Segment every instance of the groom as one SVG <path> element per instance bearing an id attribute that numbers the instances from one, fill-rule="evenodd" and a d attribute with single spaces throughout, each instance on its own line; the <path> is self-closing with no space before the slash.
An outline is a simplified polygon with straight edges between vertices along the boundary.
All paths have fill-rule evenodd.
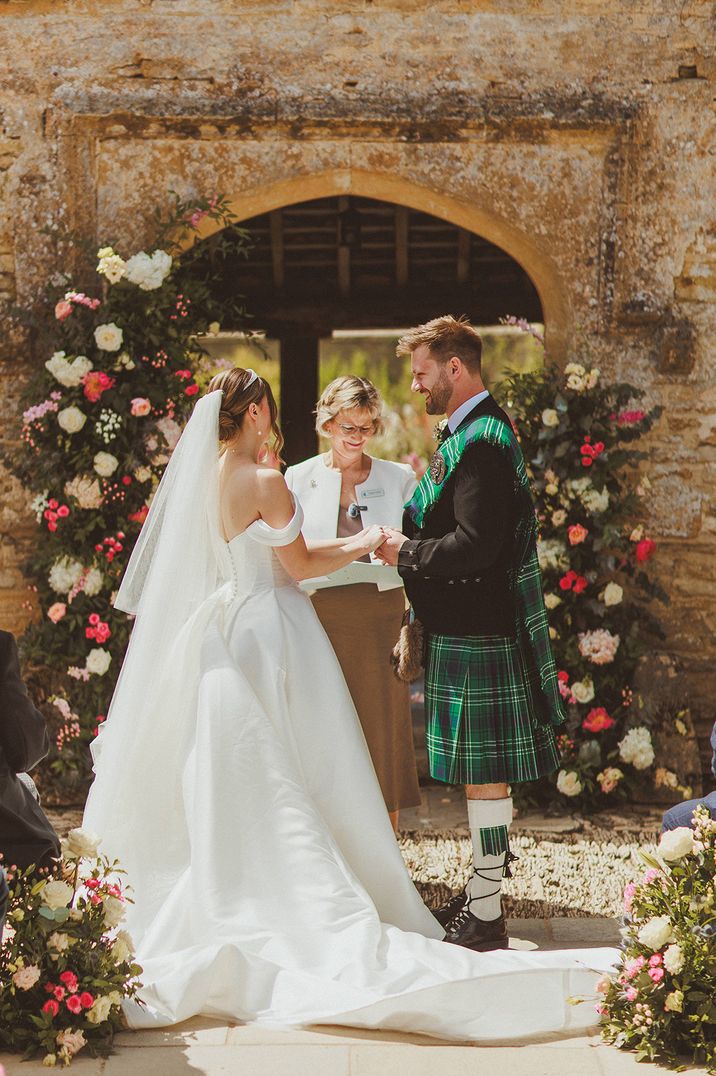
<path id="1" fill-rule="evenodd" d="M 440 781 L 465 784 L 473 855 L 473 874 L 465 890 L 436 913 L 450 942 L 481 951 L 508 947 L 508 938 L 501 902 L 501 880 L 510 873 L 508 832 L 512 819 L 511 783 L 535 780 L 559 767 L 554 727 L 565 721 L 551 649 L 536 552 L 536 521 L 523 458 L 508 417 L 491 396 L 481 380 L 481 336 L 467 320 L 444 315 L 405 333 L 398 342 L 397 355 L 411 358 L 412 389 L 424 395 L 428 415 L 448 415 L 440 444 L 403 517 L 403 534 L 393 529 L 378 554 L 385 562 L 397 566 L 417 618 L 423 623 L 426 637 L 425 701 L 427 746 L 431 776 Z"/>

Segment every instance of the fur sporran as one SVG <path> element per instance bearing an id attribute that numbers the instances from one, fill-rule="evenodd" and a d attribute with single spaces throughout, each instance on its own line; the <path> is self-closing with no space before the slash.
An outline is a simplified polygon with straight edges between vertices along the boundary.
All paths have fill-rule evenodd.
<path id="1" fill-rule="evenodd" d="M 419 677 L 423 673 L 425 648 L 424 630 L 422 623 L 415 618 L 413 611 L 410 607 L 404 614 L 398 639 L 392 651 L 390 659 L 393 672 L 398 679 L 405 682 L 411 682 Z"/>

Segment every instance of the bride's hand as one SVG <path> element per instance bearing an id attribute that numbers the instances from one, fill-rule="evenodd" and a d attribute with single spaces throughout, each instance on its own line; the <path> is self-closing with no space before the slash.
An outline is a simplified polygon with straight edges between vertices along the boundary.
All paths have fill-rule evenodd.
<path id="1" fill-rule="evenodd" d="M 377 525 L 374 525 L 364 529 L 357 537 L 363 553 L 372 553 L 383 544 L 387 536 L 383 528 Z"/>

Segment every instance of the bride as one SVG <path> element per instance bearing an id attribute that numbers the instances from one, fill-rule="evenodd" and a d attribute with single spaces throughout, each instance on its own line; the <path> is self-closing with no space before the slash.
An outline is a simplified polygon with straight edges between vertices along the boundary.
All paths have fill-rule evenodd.
<path id="1" fill-rule="evenodd" d="M 142 1005 L 127 1006 L 130 1026 L 168 1025 L 198 1014 L 277 1025 L 326 1023 L 389 1028 L 469 1040 L 504 1039 L 585 1026 L 596 1021 L 593 1004 L 569 1005 L 569 995 L 593 995 L 596 980 L 614 961 L 614 950 L 531 953 L 508 951 L 480 954 L 441 942 L 444 932 L 422 902 L 404 866 L 352 702 L 333 651 L 310 603 L 294 581 L 335 571 L 383 543 L 382 531 L 374 527 L 355 537 L 307 545 L 301 534 L 302 513 L 280 473 L 257 463 L 271 433 L 281 451 L 276 408 L 269 385 L 253 372 L 236 368 L 216 376 L 196 406 L 166 469 L 114 603 L 137 617 L 108 717 L 93 747 L 95 775 L 83 823 L 102 836 L 103 850 L 126 866 L 135 904 L 129 904 L 127 921 L 143 971 Z"/>

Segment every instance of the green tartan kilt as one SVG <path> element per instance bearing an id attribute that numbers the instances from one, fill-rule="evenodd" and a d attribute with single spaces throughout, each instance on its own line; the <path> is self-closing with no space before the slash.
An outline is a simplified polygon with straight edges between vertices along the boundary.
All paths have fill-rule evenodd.
<path id="1" fill-rule="evenodd" d="M 554 771 L 560 764 L 554 728 L 539 723 L 517 641 L 503 636 L 458 636 L 431 634 L 428 639 L 425 684 L 426 741 L 431 775 L 438 780 L 453 784 L 515 783 L 535 780 Z"/>

